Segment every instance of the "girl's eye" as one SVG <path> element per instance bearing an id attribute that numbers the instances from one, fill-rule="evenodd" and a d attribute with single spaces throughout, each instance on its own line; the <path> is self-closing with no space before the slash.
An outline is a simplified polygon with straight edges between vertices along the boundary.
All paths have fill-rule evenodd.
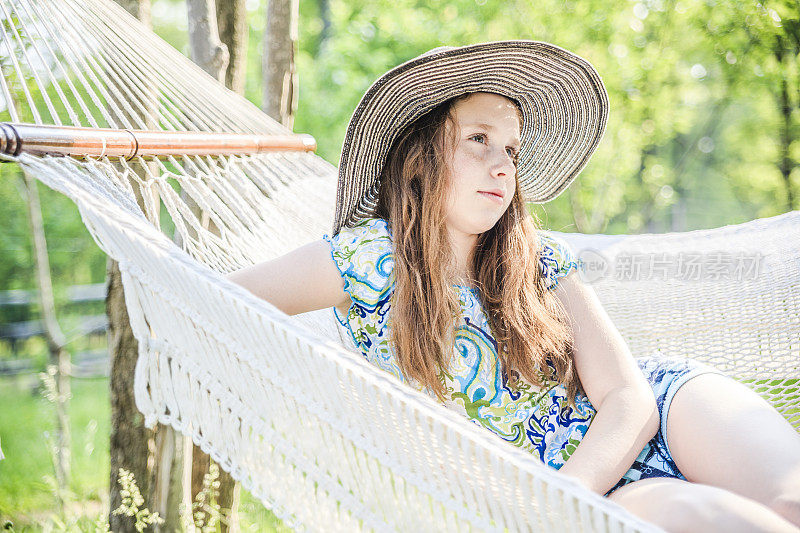
<path id="1" fill-rule="evenodd" d="M 512 147 L 507 147 L 506 150 L 508 155 L 514 162 L 516 165 L 518 158 L 518 153 L 516 149 Z M 469 137 L 470 140 L 475 140 L 478 142 L 485 143 L 486 139 L 486 135 L 482 133 L 476 133 Z"/>
<path id="2" fill-rule="evenodd" d="M 507 152 L 510 157 L 515 165 L 517 165 L 519 158 L 519 154 L 517 150 L 513 148 L 509 147 L 508 149 L 507 147 Z"/>

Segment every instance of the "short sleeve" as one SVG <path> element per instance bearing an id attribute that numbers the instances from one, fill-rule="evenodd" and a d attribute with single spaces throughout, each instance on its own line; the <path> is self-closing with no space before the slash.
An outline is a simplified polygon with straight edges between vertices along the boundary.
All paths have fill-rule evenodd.
<path id="1" fill-rule="evenodd" d="M 386 220 L 375 218 L 361 220 L 354 227 L 344 227 L 334 236 L 322 236 L 331 245 L 331 255 L 345 282 L 345 289 L 360 312 L 371 313 L 381 308 L 386 301 L 393 284 L 393 253 L 390 233 Z"/>
<path id="2" fill-rule="evenodd" d="M 558 285 L 559 280 L 578 267 L 573 251 L 565 241 L 546 232 L 540 231 L 538 233 L 540 246 L 539 259 L 539 267 L 547 289 L 555 289 Z"/>

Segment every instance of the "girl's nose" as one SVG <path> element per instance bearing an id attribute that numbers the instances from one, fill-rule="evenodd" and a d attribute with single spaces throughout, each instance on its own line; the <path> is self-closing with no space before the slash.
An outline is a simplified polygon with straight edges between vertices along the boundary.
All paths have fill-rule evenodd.
<path id="1" fill-rule="evenodd" d="M 514 163 L 512 157 L 508 155 L 506 148 L 496 149 L 492 151 L 491 162 L 491 173 L 493 177 L 504 178 L 514 174 Z"/>

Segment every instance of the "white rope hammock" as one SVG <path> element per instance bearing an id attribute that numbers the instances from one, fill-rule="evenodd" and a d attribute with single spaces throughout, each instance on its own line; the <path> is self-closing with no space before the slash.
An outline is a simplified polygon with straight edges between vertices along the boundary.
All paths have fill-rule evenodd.
<path id="1" fill-rule="evenodd" d="M 132 328 L 140 347 L 135 382 L 136 401 L 149 426 L 158 421 L 188 435 L 287 524 L 299 530 L 649 531 L 659 530 L 631 514 L 374 367 L 344 343 L 329 309 L 292 318 L 225 279 L 222 273 L 279 255 L 326 233 L 332 219 L 336 168 L 311 153 L 283 151 L 243 156 L 95 157 L 3 156 L 76 203 L 85 224 L 101 248 L 120 263 Z M 635 355 L 689 356 L 719 368 L 753 387 L 799 429 L 800 419 L 800 211 L 720 229 L 663 235 L 597 236 L 561 234 L 589 264 L 612 269 L 593 286 Z M 11 122 L 126 129 L 179 130 L 285 135 L 291 134 L 244 99 L 228 91 L 108 0 L 1 0 L 0 93 L 6 101 Z M 689 251 L 716 258 L 712 265 L 735 265 L 758 254 L 757 273 L 743 271 L 741 279 L 717 273 L 717 279 L 686 280 L 657 271 L 628 282 L 629 266 L 644 260 L 649 267 Z M 182 247 L 166 235 L 173 225 Z"/>

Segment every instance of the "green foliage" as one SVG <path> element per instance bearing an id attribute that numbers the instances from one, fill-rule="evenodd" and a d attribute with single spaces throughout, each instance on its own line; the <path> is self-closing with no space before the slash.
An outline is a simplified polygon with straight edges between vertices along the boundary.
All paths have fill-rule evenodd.
<path id="1" fill-rule="evenodd" d="M 558 229 L 608 233 L 677 230 L 723 225 L 783 212 L 784 185 L 776 178 L 777 107 L 772 94 L 781 78 L 767 80 L 751 62 L 734 62 L 735 56 L 754 57 L 755 47 L 769 55 L 769 40 L 753 40 L 753 36 L 772 32 L 770 11 L 747 4 L 706 2 L 646 1 L 482 1 L 428 2 L 382 1 L 331 3 L 331 36 L 320 46 L 317 2 L 301 2 L 300 77 L 300 107 L 294 129 L 314 134 L 319 139 L 319 154 L 336 163 L 349 116 L 366 88 L 387 69 L 438 45 L 459 45 L 495 39 L 523 38 L 548 41 L 578 53 L 596 66 L 609 90 L 612 111 L 604 141 L 578 180 L 562 198 L 535 209 L 545 224 Z M 766 148 L 751 150 L 754 141 Z"/>
<path id="2" fill-rule="evenodd" d="M 300 1 L 298 69 L 300 85 L 295 131 L 314 134 L 318 142 L 318 154 L 337 164 L 347 122 L 366 88 L 388 69 L 436 46 L 466 44 L 496 39 L 531 39 L 548 41 L 578 53 L 597 67 L 609 92 L 612 112 L 603 142 L 575 184 L 561 198 L 533 209 L 545 225 L 558 230 L 617 233 L 680 230 L 719 226 L 777 214 L 786 210 L 787 186 L 778 172 L 781 126 L 780 107 L 776 99 L 782 81 L 788 81 L 795 116 L 798 102 L 797 47 L 797 13 L 788 2 L 753 3 L 691 2 L 672 0 L 499 1 L 469 0 L 419 2 L 414 0 Z M 260 76 L 265 0 L 249 2 L 250 24 L 246 97 L 258 105 L 262 97 Z M 800 156 L 794 117 L 791 132 L 792 162 Z M 773 59 L 777 50 L 785 50 L 782 66 Z M 795 190 L 800 189 L 795 171 L 789 185 Z"/>
<path id="3" fill-rule="evenodd" d="M 161 524 L 165 521 L 156 513 L 152 513 L 146 508 L 141 507 L 144 503 L 144 498 L 142 497 L 139 489 L 135 482 L 133 474 L 120 467 L 119 472 L 118 481 L 121 487 L 120 494 L 122 501 L 120 506 L 111 513 L 135 518 L 135 529 L 141 533 L 144 529 L 153 524 Z M 106 523 L 103 531 L 109 531 L 108 526 Z"/>
<path id="4" fill-rule="evenodd" d="M 192 504 L 190 509 L 182 509 L 181 516 L 184 527 L 188 530 L 192 526 L 200 530 L 201 533 L 213 533 L 217 531 L 217 526 L 222 520 L 221 510 L 218 502 L 220 481 L 219 483 L 219 468 L 217 463 L 211 462 L 208 473 L 204 477 L 201 491 L 196 495 L 195 500 Z"/>
<path id="5" fill-rule="evenodd" d="M 783 121 L 779 99 L 784 83 L 790 96 L 789 154 L 791 164 L 800 158 L 797 117 L 800 76 L 797 64 L 799 22 L 796 8 L 787 0 L 763 3 L 668 0 L 586 0 L 579 2 L 563 0 L 466 0 L 422 2 L 415 0 L 300 1 L 298 68 L 300 86 L 295 131 L 311 133 L 318 139 L 318 154 L 337 164 L 348 119 L 363 93 L 382 72 L 433 47 L 514 38 L 544 40 L 572 50 L 595 64 L 610 94 L 611 114 L 603 142 L 574 185 L 557 200 L 533 209 L 547 227 L 560 230 L 610 233 L 691 229 L 735 223 L 786 211 L 788 186 L 800 196 L 798 172 L 793 169 L 787 186 L 779 170 Z M 73 283 L 96 283 L 104 280 L 105 258 L 90 239 L 72 202 L 41 186 L 47 236 L 56 288 Z M 17 167 L 3 163 L 0 167 L 0 200 L 4 208 L 4 230 L 0 235 L 0 290 L 34 286 L 30 240 Z M 249 21 L 246 97 L 261 104 L 261 62 L 266 0 L 248 1 Z M 175 0 L 153 0 L 153 24 L 158 33 L 184 53 L 188 53 L 185 2 Z"/>
<path id="6" fill-rule="evenodd" d="M 65 502 L 63 513 L 56 513 L 52 459 L 47 436 L 54 434 L 55 416 L 52 405 L 44 398 L 45 390 L 35 385 L 38 380 L 30 381 L 31 376 L 19 376 L 15 378 L 0 377 L 0 403 L 3 407 L 3 414 L 0 418 L 0 433 L 5 460 L 0 461 L 0 524 L 10 522 L 16 531 L 41 531 L 48 520 L 58 530 L 58 523 L 63 524 L 67 531 L 96 531 L 98 522 L 103 523 L 107 520 L 108 500 L 110 412 L 108 379 L 72 379 L 72 397 L 69 405 L 72 445 L 71 450 L 72 468 L 69 488 L 63 495 Z M 241 531 L 289 531 L 284 525 L 246 490 L 242 490 L 239 513 Z M 207 490 L 203 502 L 212 501 Z"/>
<path id="7" fill-rule="evenodd" d="M 301 0 L 298 49 L 299 105 L 294 130 L 315 135 L 319 155 L 337 164 L 346 126 L 363 93 L 383 72 L 436 46 L 466 44 L 497 39 L 530 39 L 547 41 L 577 53 L 597 67 L 610 96 L 611 112 L 603 141 L 574 184 L 556 200 L 531 209 L 546 227 L 563 231 L 626 233 L 694 229 L 742 222 L 799 208 L 800 109 L 800 16 L 794 1 L 724 2 L 717 0 L 430 0 Z M 0 514 L 52 507 L 46 479 L 50 462 L 41 431 L 52 431 L 53 421 L 37 397 L 0 388 L 0 403 L 6 413 L 0 420 L 4 452 L 15 461 L 0 461 Z M 103 282 L 107 260 L 91 239 L 70 199 L 39 185 L 59 319 L 68 326 L 70 311 L 63 295 L 66 285 Z M 71 489 L 79 500 L 99 501 L 108 477 L 97 465 L 108 464 L 108 401 L 105 381 L 74 382 L 70 411 L 73 421 L 73 476 Z M 30 233 L 18 167 L 0 163 L 0 290 L 33 288 L 35 284 Z M 248 0 L 249 36 L 245 97 L 259 105 L 262 98 L 261 66 L 266 0 Z M 188 55 L 186 9 L 184 0 L 153 0 L 153 24 L 156 32 L 183 53 Z M 30 320 L 39 317 L 37 308 L 0 308 L 0 322 Z M 46 361 L 46 347 L 40 338 L 22 344 L 22 351 Z M 241 508 L 274 520 L 253 498 L 244 495 Z M 783 153 L 789 155 L 788 183 L 780 168 Z M 0 357 L 8 357 L 9 347 L 0 344 Z M 783 109 L 783 91 L 788 95 L 788 109 Z M 9 120 L 8 113 L 0 109 L 0 121 Z M 794 192 L 794 205 L 788 206 L 789 190 Z M 64 119 L 65 106 L 57 109 Z"/>
<path id="8" fill-rule="evenodd" d="M 55 415 L 52 405 L 44 398 L 44 391 L 24 376 L 14 378 L 3 378 L 0 382 L 0 400 L 4 414 L 0 419 L 0 432 L 5 459 L 0 462 L 0 517 L 17 518 L 36 515 L 37 511 L 54 509 L 52 461 L 46 435 L 54 435 Z M 110 427 L 107 379 L 97 380 L 73 380 L 69 411 L 71 423 L 72 453 L 72 474 L 65 501 L 82 501 L 89 505 L 100 505 L 103 490 L 108 484 L 108 438 Z"/>
<path id="9" fill-rule="evenodd" d="M 337 164 L 347 122 L 366 88 L 386 70 L 439 45 L 460 45 L 496 39 L 531 39 L 547 41 L 576 52 L 596 66 L 609 92 L 611 113 L 603 142 L 574 184 L 556 200 L 532 209 L 546 227 L 564 231 L 623 233 L 693 229 L 741 222 L 799 208 L 800 109 L 800 16 L 794 1 L 738 2 L 671 0 L 430 0 L 301 0 L 297 65 L 300 86 L 295 131 L 314 134 L 322 157 Z M 7 459 L 0 462 L 0 515 L 13 517 L 53 506 L 46 479 L 51 463 L 41 433 L 53 427 L 52 414 L 30 392 L 0 387 L 0 404 L 5 408 L 0 427 Z M 68 310 L 63 296 L 66 285 L 103 282 L 106 260 L 85 229 L 75 206 L 61 195 L 39 185 L 59 318 Z M 108 401 L 105 381 L 73 382 L 74 398 L 69 409 L 73 425 L 73 492 L 77 500 L 99 502 L 108 480 Z M 35 287 L 32 251 L 23 190 L 17 166 L 0 163 L 0 200 L 3 230 L 0 234 L 0 291 Z M 260 73 L 266 0 L 248 1 L 249 21 L 246 97 L 259 105 L 262 97 Z M 176 0 L 153 0 L 153 24 L 158 34 L 187 54 L 185 2 Z M 0 322 L 36 319 L 36 308 L 0 309 Z M 244 496 L 241 509 L 264 514 L 253 529 L 278 522 L 249 496 Z M 45 345 L 35 339 L 22 348 L 44 359 Z M 779 168 L 786 156 L 791 166 L 787 181 Z M 794 192 L 794 205 L 788 206 L 789 190 Z M 0 358 L 9 350 L 0 345 Z M 10 118 L 0 111 L 0 122 Z"/>
<path id="10" fill-rule="evenodd" d="M 99 250 L 86 229 L 73 202 L 62 195 L 36 182 L 39 192 L 52 276 L 56 290 L 57 304 L 63 302 L 63 289 L 68 285 L 103 282 L 105 274 L 105 255 Z M 30 289 L 36 286 L 33 262 L 32 240 L 28 220 L 25 189 L 19 166 L 0 162 L 0 200 L 3 206 L 2 231 L 0 231 L 0 290 L 21 289 Z M 0 318 L 11 321 L 36 318 L 30 315 L 6 317 L 0 314 Z M 10 310 L 3 308 L 0 313 L 9 313 Z"/>

